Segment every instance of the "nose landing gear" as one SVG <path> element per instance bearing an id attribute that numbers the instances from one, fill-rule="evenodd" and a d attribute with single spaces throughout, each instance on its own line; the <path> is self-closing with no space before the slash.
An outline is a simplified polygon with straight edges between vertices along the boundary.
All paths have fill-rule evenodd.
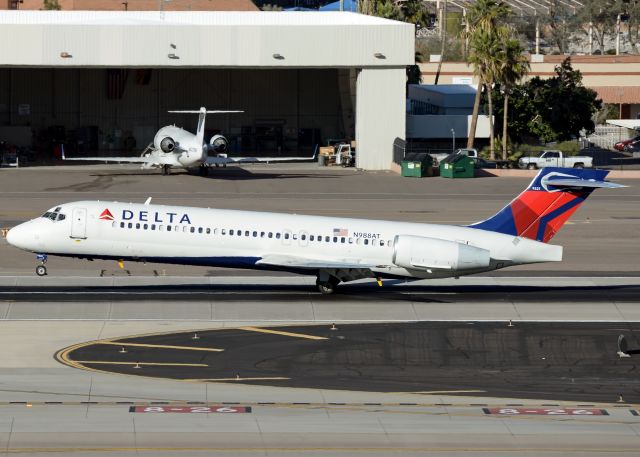
<path id="1" fill-rule="evenodd" d="M 41 264 L 37 266 L 35 271 L 38 276 L 43 276 L 47 275 L 47 269 L 45 265 L 47 261 L 47 255 L 45 254 L 37 254 L 36 256 L 37 262 L 38 260 Z"/>

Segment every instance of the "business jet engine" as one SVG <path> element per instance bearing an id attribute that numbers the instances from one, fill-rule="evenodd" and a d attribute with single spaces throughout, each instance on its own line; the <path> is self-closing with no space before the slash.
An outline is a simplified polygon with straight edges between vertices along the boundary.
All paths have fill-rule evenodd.
<path id="1" fill-rule="evenodd" d="M 167 136 L 163 138 L 160 142 L 160 149 L 165 153 L 170 153 L 174 151 L 175 149 L 175 142 L 172 138 Z"/>
<path id="2" fill-rule="evenodd" d="M 210 141 L 210 150 L 216 153 L 225 153 L 228 148 L 228 141 L 223 135 L 217 134 L 212 137 Z"/>
<path id="3" fill-rule="evenodd" d="M 398 235 L 394 241 L 393 263 L 403 268 L 423 270 L 437 269 L 452 270 L 466 270 L 486 268 L 490 265 L 490 251 L 458 242 L 426 237 L 407 235 Z"/>

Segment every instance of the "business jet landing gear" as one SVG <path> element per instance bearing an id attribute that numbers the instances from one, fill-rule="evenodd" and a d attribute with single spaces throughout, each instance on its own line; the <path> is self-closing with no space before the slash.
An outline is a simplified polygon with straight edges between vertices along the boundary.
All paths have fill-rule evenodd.
<path id="1" fill-rule="evenodd" d="M 329 295 L 334 293 L 340 281 L 339 279 L 333 276 L 328 275 L 321 272 L 317 275 L 316 285 L 319 291 L 324 295 Z"/>
<path id="2" fill-rule="evenodd" d="M 168 165 L 162 165 L 162 175 L 166 176 L 170 174 L 170 166 Z"/>
<path id="3" fill-rule="evenodd" d="M 37 254 L 36 258 L 40 263 L 41 264 L 37 266 L 35 271 L 38 276 L 43 276 L 47 275 L 47 270 L 45 265 L 47 261 L 47 255 L 45 254 Z"/>

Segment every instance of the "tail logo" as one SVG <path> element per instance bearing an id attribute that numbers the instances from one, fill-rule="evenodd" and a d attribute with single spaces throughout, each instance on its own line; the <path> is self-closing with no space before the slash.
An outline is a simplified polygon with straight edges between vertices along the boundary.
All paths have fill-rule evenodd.
<path id="1" fill-rule="evenodd" d="M 100 214 L 99 219 L 104 220 L 113 221 L 114 219 L 113 215 L 111 213 L 108 209 L 106 209 Z"/>
<path id="2" fill-rule="evenodd" d="M 560 177 L 565 178 L 579 179 L 576 176 L 568 174 L 556 172 L 552 172 L 543 176 L 540 180 L 540 184 L 543 189 L 548 192 L 559 192 L 563 189 L 554 189 L 550 190 L 548 187 L 548 182 L 554 178 Z"/>

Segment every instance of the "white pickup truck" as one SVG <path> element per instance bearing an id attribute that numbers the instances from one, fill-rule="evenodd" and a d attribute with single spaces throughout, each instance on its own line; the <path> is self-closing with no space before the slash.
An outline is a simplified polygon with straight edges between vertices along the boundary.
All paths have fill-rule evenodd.
<path id="1" fill-rule="evenodd" d="M 593 167 L 593 158 L 586 156 L 575 156 L 565 157 L 561 151 L 557 150 L 543 150 L 536 156 L 524 157 L 520 158 L 518 162 L 519 168 L 534 169 L 542 168 L 550 166 L 554 167 L 591 168 Z"/>

